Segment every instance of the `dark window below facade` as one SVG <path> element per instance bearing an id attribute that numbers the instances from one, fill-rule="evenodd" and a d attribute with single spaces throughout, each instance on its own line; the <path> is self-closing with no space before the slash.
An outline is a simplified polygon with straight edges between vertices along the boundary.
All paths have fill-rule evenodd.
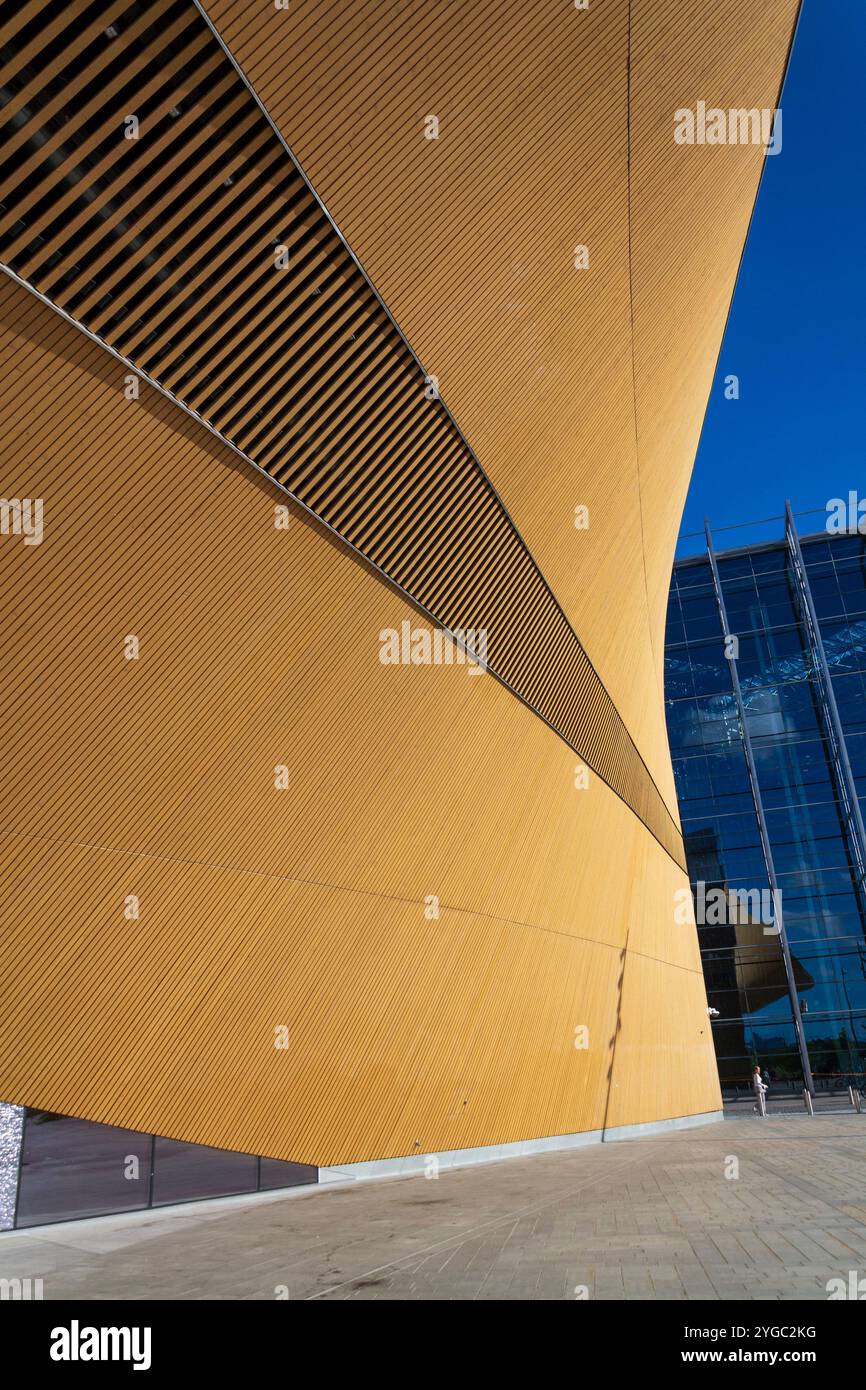
<path id="1" fill-rule="evenodd" d="M 272 1190 L 319 1181 L 317 1167 L 181 1142 L 28 1108 L 24 1124 L 15 1226 L 19 1228 L 217 1197 Z"/>

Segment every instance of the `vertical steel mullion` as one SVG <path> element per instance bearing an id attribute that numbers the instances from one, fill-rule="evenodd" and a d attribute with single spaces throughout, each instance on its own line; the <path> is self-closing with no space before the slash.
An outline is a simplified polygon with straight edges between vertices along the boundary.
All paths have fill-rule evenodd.
<path id="1" fill-rule="evenodd" d="M 805 1086 L 810 1094 L 814 1093 L 813 1081 L 782 908 L 781 900 L 757 773 L 735 658 L 731 656 L 728 661 L 735 700 L 757 818 L 764 862 L 774 905 L 775 924 L 779 937 Z M 708 519 L 704 518 L 707 550 L 725 643 L 730 635 L 724 598 Z"/>
<path id="2" fill-rule="evenodd" d="M 850 828 L 859 869 L 859 887 L 862 897 L 866 890 L 866 831 L 847 750 L 847 746 L 835 696 L 832 680 L 790 502 L 786 500 L 786 527 L 787 537 L 794 564 L 795 576 L 805 614 L 807 635 L 820 672 L 824 710 L 836 744 L 835 759 L 845 799 L 848 804 Z"/>

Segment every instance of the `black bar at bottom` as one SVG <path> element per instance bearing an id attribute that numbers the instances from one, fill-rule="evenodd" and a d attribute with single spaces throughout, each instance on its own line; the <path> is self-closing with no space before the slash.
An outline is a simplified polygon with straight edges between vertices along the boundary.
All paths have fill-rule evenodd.
<path id="1" fill-rule="evenodd" d="M 811 1301 L 707 1301 L 591 1301 L 579 1297 L 535 1303 L 453 1302 L 404 1302 L 389 1312 L 387 1301 L 371 1298 L 260 1302 L 7 1302 L 1 1307 L 7 1354 L 35 1372 L 63 1382 L 71 1375 L 128 1374 L 138 1378 L 178 1373 L 211 1373 L 223 1383 L 228 1375 L 271 1375 L 310 1378 L 393 1376 L 409 1345 L 422 1355 L 422 1367 L 403 1366 L 410 1382 L 419 1374 L 428 1384 L 432 1374 L 478 1374 L 488 1381 L 493 1364 L 507 1364 L 519 1344 L 522 1357 L 542 1357 L 539 1373 L 555 1351 L 547 1340 L 554 1325 L 564 1338 L 554 1359 L 566 1362 L 572 1376 L 608 1374 L 618 1380 L 630 1369 L 645 1376 L 665 1375 L 677 1366 L 700 1374 L 708 1366 L 755 1369 L 766 1375 L 795 1364 L 822 1377 L 850 1367 L 853 1348 L 860 1344 L 864 1310 L 850 1306 L 866 1299 L 866 1276 L 842 1290 L 830 1289 Z M 321 1333 L 334 1331 L 334 1317 L 349 1336 L 321 1341 Z M 355 1304 L 340 1311 L 324 1307 L 326 1301 Z M 365 1316 L 357 1310 L 361 1301 L 369 1306 Z M 533 1340 L 537 1325 L 545 1342 Z"/>

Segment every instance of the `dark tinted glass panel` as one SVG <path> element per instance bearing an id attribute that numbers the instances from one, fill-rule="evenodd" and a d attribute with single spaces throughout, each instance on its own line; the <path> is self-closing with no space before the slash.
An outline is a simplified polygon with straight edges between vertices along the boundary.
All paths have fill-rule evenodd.
<path id="1" fill-rule="evenodd" d="M 720 577 L 724 586 L 729 579 L 745 576 L 751 576 L 752 572 L 751 558 L 747 555 L 718 560 L 718 566 Z"/>
<path id="2" fill-rule="evenodd" d="M 730 664 L 725 656 L 723 639 L 719 635 L 715 641 L 701 643 L 692 647 L 690 651 L 690 662 L 694 684 L 694 693 L 698 696 L 731 692 L 732 686 Z"/>
<path id="3" fill-rule="evenodd" d="M 269 1190 L 297 1185 L 317 1182 L 318 1172 L 316 1166 L 262 1158 L 260 1184 L 261 1190 Z"/>
<path id="4" fill-rule="evenodd" d="M 866 1018 L 866 983 L 844 974 L 842 978 L 836 981 L 816 982 L 803 992 L 803 996 L 807 1003 L 810 1017 L 830 1015 L 842 1016 L 856 1012 Z M 803 962 L 804 968 L 812 969 L 818 965 L 817 961 Z"/>
<path id="5" fill-rule="evenodd" d="M 664 662 L 666 697 L 670 699 L 694 695 L 694 685 L 688 656 L 681 656 L 673 651 L 666 654 Z"/>
<path id="6" fill-rule="evenodd" d="M 849 1081 L 862 1074 L 866 1063 L 866 1046 L 852 1019 L 846 1018 L 840 1021 L 805 1019 L 804 1025 L 812 1066 L 817 1079 L 827 1081 Z"/>
<path id="7" fill-rule="evenodd" d="M 842 560 L 846 560 L 850 557 L 863 555 L 863 538 L 858 535 L 839 535 L 830 542 L 830 554 L 837 564 Z"/>
<path id="8" fill-rule="evenodd" d="M 827 661 L 832 673 L 861 670 L 866 666 L 866 623 L 862 619 L 842 622 L 832 622 L 821 625 L 822 635 Z"/>
<path id="9" fill-rule="evenodd" d="M 787 551 L 783 546 L 772 550 L 754 553 L 751 558 L 753 571 L 757 575 L 785 570 L 787 566 Z"/>
<path id="10" fill-rule="evenodd" d="M 866 542 L 862 535 L 841 535 L 831 543 L 831 554 L 837 561 L 849 557 L 863 557 L 866 552 Z M 862 526 L 862 515 L 857 527 Z"/>
<path id="11" fill-rule="evenodd" d="M 158 1138 L 155 1143 L 154 1168 L 153 1205 L 187 1201 L 192 1199 L 256 1191 L 257 1183 L 257 1159 L 250 1155 Z"/>
<path id="12" fill-rule="evenodd" d="M 689 588 L 702 585 L 708 585 L 711 581 L 711 577 L 708 563 L 702 562 L 693 564 L 685 564 L 676 570 L 678 588 L 681 592 Z"/>
<path id="13" fill-rule="evenodd" d="M 147 1135 L 36 1110 L 28 1110 L 25 1124 L 17 1221 L 19 1227 L 146 1207 L 148 1200 L 151 1140 Z"/>
<path id="14" fill-rule="evenodd" d="M 829 541 L 820 540 L 818 541 L 805 541 L 801 543 L 805 564 L 809 566 L 825 564 L 831 560 L 831 549 Z"/>

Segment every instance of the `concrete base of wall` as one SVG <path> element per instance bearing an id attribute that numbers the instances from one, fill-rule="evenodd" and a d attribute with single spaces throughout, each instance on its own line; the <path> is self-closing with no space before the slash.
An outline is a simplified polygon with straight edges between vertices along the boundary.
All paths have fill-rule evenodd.
<path id="1" fill-rule="evenodd" d="M 626 1141 L 709 1124 L 724 1119 L 720 1110 L 660 1121 L 476 1148 L 407 1156 L 319 1169 L 319 1182 L 261 1192 L 219 1197 L 87 1218 L 74 1218 L 66 1222 L 4 1231 L 3 1242 L 31 1239 L 46 1232 L 45 1239 L 58 1240 L 58 1231 L 69 1227 L 81 1232 L 106 1233 L 114 1227 L 132 1226 L 153 1233 L 173 1225 L 180 1230 L 189 1221 L 228 1211 L 285 1199 L 312 1196 L 331 1185 L 422 1174 L 431 1170 L 431 1160 L 435 1158 L 439 1168 L 458 1168 L 522 1157 L 571 1150 L 603 1142 Z M 7 1112 L 21 1107 L 3 1107 Z"/>
<path id="2" fill-rule="evenodd" d="M 448 1151 L 432 1154 L 421 1153 L 399 1157 L 347 1164 L 336 1167 L 320 1167 L 319 1172 L 319 1186 L 342 1182 L 352 1182 L 422 1173 L 574 1149 L 603 1142 L 613 1142 L 652 1136 L 720 1121 L 724 1118 L 722 1110 L 664 1120 L 572 1134 L 525 1140 L 509 1143 Z"/>

